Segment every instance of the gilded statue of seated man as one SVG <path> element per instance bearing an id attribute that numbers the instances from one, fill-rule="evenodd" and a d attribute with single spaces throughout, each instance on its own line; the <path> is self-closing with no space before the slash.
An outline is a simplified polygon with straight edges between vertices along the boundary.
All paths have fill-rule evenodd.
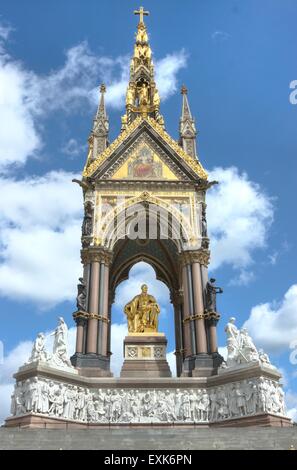
<path id="1" fill-rule="evenodd" d="M 141 286 L 141 294 L 136 296 L 124 307 L 124 311 L 127 316 L 128 324 L 128 333 L 136 333 L 157 332 L 158 328 L 158 316 L 160 312 L 160 308 L 153 296 L 148 294 L 148 288 L 146 284 Z"/>

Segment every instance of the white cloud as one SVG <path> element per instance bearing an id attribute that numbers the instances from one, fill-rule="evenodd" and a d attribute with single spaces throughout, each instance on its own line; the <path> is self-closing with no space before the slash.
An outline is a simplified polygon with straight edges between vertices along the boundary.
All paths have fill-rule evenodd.
<path id="1" fill-rule="evenodd" d="M 207 199 L 208 223 L 212 254 L 211 261 L 211 269 L 214 270 L 227 263 L 240 272 L 239 276 L 232 282 L 241 284 L 245 284 L 253 278 L 253 273 L 249 270 L 254 261 L 252 255 L 257 248 L 265 248 L 268 231 L 273 219 L 273 207 L 270 199 L 257 184 L 249 180 L 245 173 L 241 174 L 236 167 L 229 168 L 216 168 L 210 172 L 209 180 L 216 180 L 220 183 L 214 186 L 208 193 Z"/>
<path id="2" fill-rule="evenodd" d="M 78 142 L 75 138 L 70 138 L 62 147 L 62 152 L 71 157 L 75 157 L 85 155 L 87 150 L 87 144 L 83 144 Z"/>
<path id="3" fill-rule="evenodd" d="M 176 375 L 176 357 L 173 351 L 167 353 L 166 358 L 168 363 L 173 377 L 177 376 Z"/>
<path id="4" fill-rule="evenodd" d="M 121 368 L 123 363 L 123 344 L 124 338 L 127 334 L 127 327 L 126 323 L 113 323 L 111 326 L 111 349 L 112 353 L 111 360 L 111 370 L 115 377 L 119 377 Z"/>
<path id="5" fill-rule="evenodd" d="M 0 365 L 0 383 L 3 384 L 9 383 L 13 380 L 12 376 L 18 369 L 22 365 L 27 361 L 30 355 L 32 348 L 32 341 L 21 341 L 4 359 L 3 364 Z"/>
<path id="6" fill-rule="evenodd" d="M 9 25 L 0 24 L 0 39 L 6 41 L 8 38 L 10 34 L 13 30 L 13 28 Z"/>
<path id="7" fill-rule="evenodd" d="M 5 419 L 10 415 L 11 397 L 14 387 L 12 383 L 10 384 L 0 384 L 0 426 L 3 424 Z"/>
<path id="8" fill-rule="evenodd" d="M 82 104 L 90 105 L 93 101 L 92 92 L 94 87 L 103 76 L 113 73 L 116 61 L 103 57 L 99 57 L 91 51 L 86 41 L 68 49 L 65 53 L 65 63 L 59 68 L 44 76 L 39 75 L 35 75 L 31 87 L 31 91 L 35 98 L 34 102 L 35 106 L 34 111 L 41 114 L 50 111 L 61 109 L 67 112 L 75 110 L 79 110 Z M 98 103 L 98 95 L 96 101 Z"/>
<path id="9" fill-rule="evenodd" d="M 291 419 L 292 419 L 293 422 L 297 423 L 297 407 L 293 408 L 291 408 L 287 410 L 287 416 Z"/>
<path id="10" fill-rule="evenodd" d="M 219 347 L 218 350 L 219 354 L 225 359 L 223 360 L 226 360 L 228 355 L 227 348 L 226 346 L 221 346 L 223 347 Z"/>
<path id="11" fill-rule="evenodd" d="M 80 246 L 80 232 L 82 213 L 82 197 L 80 188 L 70 181 L 76 175 L 64 172 L 53 172 L 41 177 L 33 177 L 20 181 L 4 178 L 0 181 L 2 190 L 0 204 L 0 294 L 4 296 L 20 299 L 32 300 L 44 307 L 58 303 L 64 300 L 74 300 L 77 279 L 81 272 L 79 256 Z"/>
<path id="12" fill-rule="evenodd" d="M 0 168 L 4 168 L 13 163 L 19 164 L 23 164 L 29 156 L 34 155 L 41 145 L 38 130 L 32 113 L 30 109 L 30 82 L 33 75 L 27 72 L 19 62 L 14 61 L 0 49 L 0 119 L 1 123 L 0 130 Z"/>
<path id="13" fill-rule="evenodd" d="M 284 351 L 288 351 L 288 360 L 290 353 L 290 343 L 297 340 L 297 318 L 296 314 L 297 308 L 297 284 L 291 286 L 284 296 L 283 300 L 279 303 L 273 302 L 260 304 L 252 308 L 250 316 L 244 325 L 247 329 L 257 344 L 262 347 L 268 352 L 276 353 L 280 353 Z"/>
<path id="14" fill-rule="evenodd" d="M 238 274 L 238 276 L 231 279 L 230 284 L 230 285 L 239 286 L 245 286 L 255 279 L 255 275 L 253 271 L 249 270 L 249 271 L 242 269 Z"/>
<path id="15" fill-rule="evenodd" d="M 278 371 L 280 372 L 281 376 L 281 377 L 280 381 L 284 388 L 287 388 L 289 384 L 289 380 L 288 373 L 286 369 L 282 367 L 278 367 Z"/>
<path id="16" fill-rule="evenodd" d="M 297 394 L 291 390 L 288 390 L 285 395 L 285 399 L 287 408 L 287 414 L 293 421 L 297 423 Z"/>
<path id="17" fill-rule="evenodd" d="M 211 36 L 214 41 L 217 42 L 221 42 L 225 41 L 231 37 L 231 35 L 224 31 L 218 30 L 214 32 L 213 32 Z"/>
<path id="18" fill-rule="evenodd" d="M 49 117 L 50 113 L 59 110 L 66 112 L 79 112 L 83 109 L 95 108 L 98 102 L 98 85 L 100 81 L 107 84 L 106 102 L 108 106 L 117 109 L 123 107 L 125 93 L 129 78 L 129 55 L 112 58 L 98 55 L 91 51 L 86 40 L 65 51 L 65 61 L 63 65 L 44 75 L 39 75 L 32 71 L 25 68 L 23 64 L 12 57 L 5 51 L 5 43 L 12 28 L 0 24 L 0 36 L 2 40 L 0 50 L 0 169 L 7 170 L 13 164 L 24 164 L 29 157 L 35 156 L 41 146 L 41 127 L 43 120 Z M 169 55 L 156 62 L 156 73 L 161 95 L 165 101 L 176 89 L 176 76 L 178 72 L 186 63 L 186 56 L 183 50 Z"/>
<path id="19" fill-rule="evenodd" d="M 156 61 L 156 82 L 160 95 L 161 99 L 165 100 L 175 93 L 177 89 L 177 75 L 180 69 L 186 67 L 187 61 L 187 56 L 184 50 L 182 50 L 175 53 L 166 55 L 162 60 Z"/>
<path id="20" fill-rule="evenodd" d="M 278 257 L 279 259 L 279 253 L 278 251 L 274 251 L 272 254 L 268 255 L 268 258 L 271 265 L 275 265 L 277 262 Z"/>
<path id="21" fill-rule="evenodd" d="M 125 96 L 129 79 L 129 75 L 130 55 L 122 56 L 115 59 L 110 65 L 112 66 L 107 76 L 103 77 L 102 80 L 106 83 L 107 87 L 106 97 L 106 101 L 107 111 L 109 108 L 118 109 L 124 109 L 125 100 Z M 97 89 L 93 89 L 93 99 L 94 103 L 98 103 L 98 94 Z"/>

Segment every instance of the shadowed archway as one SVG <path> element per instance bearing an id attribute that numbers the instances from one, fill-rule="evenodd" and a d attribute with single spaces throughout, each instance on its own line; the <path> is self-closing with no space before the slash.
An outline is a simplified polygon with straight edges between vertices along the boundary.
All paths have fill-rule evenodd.
<path id="1" fill-rule="evenodd" d="M 127 320 L 123 310 L 124 305 L 140 292 L 140 288 L 144 280 L 148 286 L 149 293 L 155 297 L 161 309 L 159 316 L 159 331 L 165 334 L 168 341 L 167 355 L 173 375 L 176 373 L 175 348 L 174 325 L 174 311 L 172 303 L 170 301 L 170 293 L 166 283 L 156 278 L 156 273 L 153 267 L 150 263 L 140 261 L 135 263 L 128 271 L 126 278 L 117 284 L 115 291 L 114 302 L 111 307 L 111 370 L 114 376 L 118 376 L 124 360 L 123 353 L 123 344 L 124 338 L 127 334 Z"/>

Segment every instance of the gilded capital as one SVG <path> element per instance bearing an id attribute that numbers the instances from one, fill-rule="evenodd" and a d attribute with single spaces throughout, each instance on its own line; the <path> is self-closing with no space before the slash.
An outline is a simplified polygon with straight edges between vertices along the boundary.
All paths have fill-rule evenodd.
<path id="1" fill-rule="evenodd" d="M 204 317 L 206 321 L 209 326 L 216 326 L 220 318 L 220 314 L 219 314 L 216 312 L 211 312 L 207 311 L 206 313 L 205 311 Z"/>
<path id="2" fill-rule="evenodd" d="M 110 251 L 100 247 L 89 247 L 81 250 L 81 261 L 83 265 L 89 264 L 94 262 L 103 263 L 108 267 L 111 263 L 112 258 L 112 254 Z"/>
<path id="3" fill-rule="evenodd" d="M 193 251 L 185 251 L 180 254 L 180 262 L 183 266 L 187 264 L 189 264 L 198 263 L 207 267 L 209 263 L 210 259 L 210 251 L 202 248 L 202 249 L 197 250 Z"/>
<path id="4" fill-rule="evenodd" d="M 85 312 L 81 311 L 77 311 L 73 313 L 73 318 L 78 326 L 85 326 L 86 322 L 87 322 L 88 314 Z"/>

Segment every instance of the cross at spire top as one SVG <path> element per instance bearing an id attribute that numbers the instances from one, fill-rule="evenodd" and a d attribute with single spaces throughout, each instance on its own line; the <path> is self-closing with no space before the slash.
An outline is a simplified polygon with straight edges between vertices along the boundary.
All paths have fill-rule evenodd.
<path id="1" fill-rule="evenodd" d="M 143 7 L 142 6 L 138 9 L 140 10 L 135 10 L 134 13 L 135 15 L 139 15 L 139 23 L 144 23 L 144 16 L 148 16 L 149 15 L 149 11 L 145 11 Z"/>

